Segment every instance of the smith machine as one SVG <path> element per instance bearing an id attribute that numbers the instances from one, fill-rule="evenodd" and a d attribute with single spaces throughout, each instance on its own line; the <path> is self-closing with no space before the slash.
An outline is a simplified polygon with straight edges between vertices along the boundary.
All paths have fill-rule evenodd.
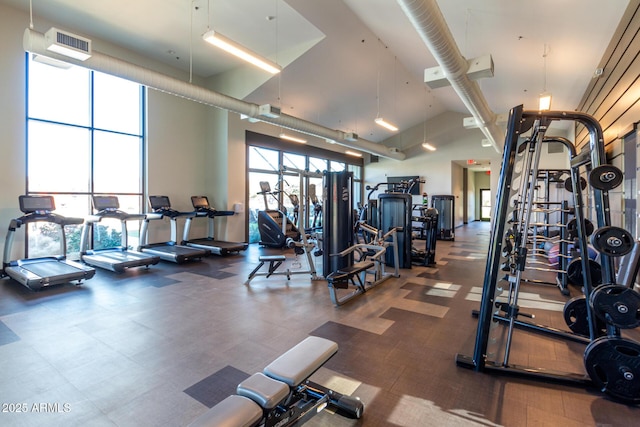
<path id="1" fill-rule="evenodd" d="M 640 403 L 640 344 L 621 335 L 621 330 L 634 328 L 640 325 L 640 294 L 632 288 L 638 269 L 638 246 L 630 232 L 611 224 L 608 192 L 623 183 L 622 171 L 606 162 L 602 129 L 594 118 L 584 113 L 551 111 L 547 112 L 525 111 L 521 105 L 510 111 L 497 197 L 496 209 L 485 273 L 473 356 L 456 355 L 457 365 L 483 372 L 507 374 L 584 386 L 593 386 L 617 400 L 634 404 Z M 574 310 L 572 321 L 584 324 L 584 333 L 570 332 L 522 320 L 530 315 L 520 312 L 518 301 L 522 275 L 531 246 L 531 215 L 534 209 L 534 190 L 543 143 L 553 141 L 570 145 L 567 140 L 545 137 L 548 126 L 555 120 L 569 120 L 585 127 L 589 134 L 589 148 L 578 154 L 571 148 L 570 174 L 576 233 L 575 244 L 582 255 L 587 253 L 587 224 L 582 192 L 592 191 L 590 211 L 595 218 L 597 227 L 591 235 L 591 243 L 600 254 L 601 284 L 595 285 L 588 255 L 581 256 L 581 310 Z M 580 343 L 586 346 L 583 357 L 586 374 L 575 372 L 563 372 L 542 367 L 521 366 L 510 363 L 511 343 L 516 329 L 540 333 L 546 336 Z M 581 188 L 582 174 L 588 177 L 589 188 Z M 614 259 L 623 256 L 617 276 Z M 504 244 L 505 231 L 509 233 L 510 245 Z M 509 274 L 504 277 L 504 264 L 509 266 Z M 530 137 L 521 137 L 530 130 Z"/>

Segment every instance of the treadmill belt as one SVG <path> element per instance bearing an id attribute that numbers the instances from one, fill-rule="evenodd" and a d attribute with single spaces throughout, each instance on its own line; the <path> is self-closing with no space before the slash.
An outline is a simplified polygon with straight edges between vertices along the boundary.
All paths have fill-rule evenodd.
<path id="1" fill-rule="evenodd" d="M 79 272 L 77 268 L 61 262 L 55 261 L 47 261 L 45 262 L 41 262 L 26 264 L 21 265 L 20 267 L 33 273 L 41 277 L 52 277 L 61 276 L 69 274 L 73 274 Z"/>

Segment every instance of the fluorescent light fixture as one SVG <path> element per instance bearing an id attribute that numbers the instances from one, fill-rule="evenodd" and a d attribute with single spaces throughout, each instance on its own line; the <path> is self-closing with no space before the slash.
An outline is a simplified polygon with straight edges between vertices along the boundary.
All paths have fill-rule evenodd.
<path id="1" fill-rule="evenodd" d="M 551 93 L 545 92 L 540 94 L 539 99 L 539 111 L 546 111 L 550 110 L 552 97 Z"/>
<path id="2" fill-rule="evenodd" d="M 346 153 L 345 154 L 352 156 L 358 157 L 362 157 L 362 153 L 357 152 L 349 150 L 348 150 L 344 152 Z"/>
<path id="3" fill-rule="evenodd" d="M 336 141 L 332 139 L 327 139 L 329 138 L 325 139 L 326 142 L 330 144 L 336 144 Z"/>
<path id="4" fill-rule="evenodd" d="M 72 58 L 77 60 L 84 61 L 91 57 L 91 40 L 71 33 L 60 30 L 52 26 L 45 34 L 44 33 L 46 49 L 52 52 Z"/>
<path id="5" fill-rule="evenodd" d="M 260 122 L 260 120 L 256 118 L 244 114 L 240 114 L 240 119 L 242 120 L 246 120 L 251 123 L 255 123 Z"/>
<path id="6" fill-rule="evenodd" d="M 379 117 L 375 119 L 375 123 L 389 130 L 394 132 L 398 131 L 398 128 L 392 124 L 384 120 L 383 118 Z"/>
<path id="7" fill-rule="evenodd" d="M 203 35 L 203 39 L 209 43 L 239 58 L 272 74 L 278 74 L 282 69 L 282 67 L 275 63 L 261 56 L 247 48 L 239 44 L 217 32 L 210 30 Z"/>
<path id="8" fill-rule="evenodd" d="M 32 56 L 33 61 L 37 62 L 58 68 L 63 69 L 70 69 L 72 66 L 72 64 L 42 55 L 34 54 Z"/>
<path id="9" fill-rule="evenodd" d="M 307 140 L 300 138 L 295 137 L 284 133 L 280 133 L 279 136 L 282 140 L 283 139 L 294 142 L 301 143 L 307 143 Z"/>
<path id="10" fill-rule="evenodd" d="M 424 142 L 420 145 L 422 145 L 422 147 L 429 151 L 436 151 L 436 148 L 434 146 L 427 142 Z"/>
<path id="11" fill-rule="evenodd" d="M 482 139 L 481 142 L 481 146 L 484 147 L 491 147 L 492 145 L 490 140 L 488 139 Z"/>

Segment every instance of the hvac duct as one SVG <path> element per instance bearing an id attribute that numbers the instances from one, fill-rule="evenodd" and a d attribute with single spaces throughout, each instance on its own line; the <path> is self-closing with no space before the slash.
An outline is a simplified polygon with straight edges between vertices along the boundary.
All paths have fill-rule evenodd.
<path id="1" fill-rule="evenodd" d="M 462 56 L 435 0 L 397 0 L 399 5 L 431 52 L 454 89 L 469 111 L 473 116 L 482 132 L 491 142 L 496 151 L 500 152 L 504 138 L 504 134 L 496 124 L 496 114 L 491 111 L 476 81 L 471 80 L 467 75 L 468 65 L 467 60 Z"/>
<path id="2" fill-rule="evenodd" d="M 328 128 L 308 121 L 284 114 L 274 118 L 260 115 L 259 110 L 259 105 L 247 102 L 204 88 L 177 79 L 130 63 L 93 50 L 91 58 L 84 61 L 80 61 L 50 52 L 46 48 L 44 35 L 31 29 L 26 28 L 23 39 L 23 46 L 26 51 L 36 54 L 56 59 L 76 65 L 123 78 L 135 82 L 153 89 L 181 97 L 207 105 L 237 113 L 285 128 L 324 139 L 334 140 L 337 144 L 394 160 L 404 160 L 407 156 L 401 152 L 367 140 L 361 139 L 354 141 L 346 141 L 348 134 L 342 131 Z"/>

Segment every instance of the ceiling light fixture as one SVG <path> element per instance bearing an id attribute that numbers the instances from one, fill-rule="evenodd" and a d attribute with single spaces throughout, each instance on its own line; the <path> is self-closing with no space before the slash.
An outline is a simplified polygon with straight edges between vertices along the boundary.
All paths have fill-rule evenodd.
<path id="1" fill-rule="evenodd" d="M 428 107 L 427 96 L 427 90 L 425 86 L 424 90 L 425 114 L 425 119 L 423 123 L 423 140 L 422 144 L 421 144 L 423 148 L 429 151 L 436 151 L 436 147 L 431 144 L 427 142 L 427 124 L 428 112 L 427 105 Z"/>
<path id="2" fill-rule="evenodd" d="M 377 117 L 375 120 L 375 123 L 389 130 L 394 132 L 398 131 L 398 128 L 394 125 L 385 120 L 381 117 Z"/>
<path id="3" fill-rule="evenodd" d="M 280 133 L 279 136 L 282 140 L 283 139 L 294 142 L 301 143 L 307 143 L 307 140 L 289 135 L 288 135 L 284 133 Z"/>
<path id="4" fill-rule="evenodd" d="M 363 156 L 362 153 L 357 152 L 349 150 L 348 150 L 344 152 L 346 153 L 345 154 L 356 157 L 361 157 Z"/>
<path id="5" fill-rule="evenodd" d="M 203 39 L 209 43 L 239 58 L 272 74 L 276 74 L 282 71 L 282 67 L 221 34 L 213 30 L 209 30 L 203 35 Z"/>
<path id="6" fill-rule="evenodd" d="M 548 53 L 547 50 L 547 46 L 545 43 L 543 53 L 543 74 L 544 72 L 543 81 L 543 92 L 539 96 L 539 111 L 546 111 L 550 110 L 552 97 L 551 93 L 547 91 L 546 85 L 547 75 L 546 58 Z"/>
<path id="7" fill-rule="evenodd" d="M 377 92 L 376 96 L 377 104 L 377 114 L 375 119 L 375 123 L 393 132 L 397 132 L 399 130 L 396 126 L 380 117 L 380 52 L 378 52 L 378 62 L 377 85 Z M 381 43 L 380 39 L 378 39 L 378 42 Z"/>

